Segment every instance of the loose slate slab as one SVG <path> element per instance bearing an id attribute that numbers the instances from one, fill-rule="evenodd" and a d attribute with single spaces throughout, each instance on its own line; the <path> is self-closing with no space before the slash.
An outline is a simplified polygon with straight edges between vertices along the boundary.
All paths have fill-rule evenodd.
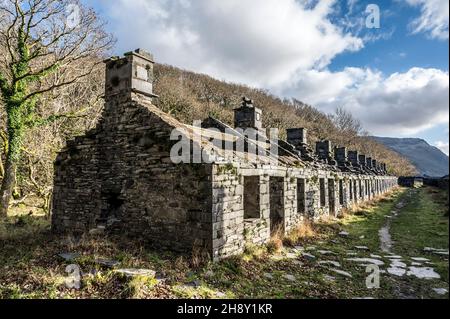
<path id="1" fill-rule="evenodd" d="M 322 255 L 335 255 L 335 253 L 331 251 L 327 250 L 318 250 L 317 252 Z"/>
<path id="2" fill-rule="evenodd" d="M 413 257 L 410 259 L 416 262 L 428 262 L 429 260 L 430 259 L 419 257 Z"/>
<path id="3" fill-rule="evenodd" d="M 367 251 L 370 249 L 366 246 L 355 246 L 354 248 L 358 250 L 362 250 Z"/>
<path id="4" fill-rule="evenodd" d="M 148 269 L 139 269 L 130 268 L 126 269 L 116 269 L 115 272 L 118 273 L 125 275 L 127 277 L 137 277 L 142 276 L 151 277 L 155 277 L 156 273 L 155 271 Z"/>
<path id="5" fill-rule="evenodd" d="M 313 255 L 308 253 L 303 253 L 302 256 L 303 257 L 309 260 L 314 260 L 317 258 Z"/>
<path id="6" fill-rule="evenodd" d="M 402 268 L 395 267 L 391 267 L 387 269 L 387 272 L 392 275 L 394 275 L 400 277 L 404 276 L 406 273 L 407 272 L 406 269 Z"/>
<path id="7" fill-rule="evenodd" d="M 391 264 L 391 267 L 400 268 L 406 268 L 407 266 L 406 264 L 398 260 L 393 260 Z"/>
<path id="8" fill-rule="evenodd" d="M 414 276 L 420 279 L 440 279 L 441 277 L 433 268 L 425 267 L 410 267 L 408 272 L 407 275 L 410 276 Z"/>
<path id="9" fill-rule="evenodd" d="M 448 293 L 448 289 L 444 288 L 433 288 L 433 290 L 436 294 L 440 295 L 444 295 Z"/>
<path id="10" fill-rule="evenodd" d="M 339 233 L 339 236 L 346 238 L 349 237 L 350 234 L 347 232 L 343 231 Z"/>
<path id="11" fill-rule="evenodd" d="M 329 269 L 332 271 L 338 274 L 348 278 L 353 278 L 353 276 L 349 273 L 345 271 L 333 268 L 334 269 Z"/>
<path id="12" fill-rule="evenodd" d="M 58 254 L 58 256 L 66 261 L 71 262 L 80 257 L 81 255 L 78 253 L 60 253 L 62 254 Z"/>
<path id="13" fill-rule="evenodd" d="M 385 258 L 390 259 L 401 259 L 404 257 L 397 255 L 387 255 L 389 256 L 384 256 Z"/>
<path id="14" fill-rule="evenodd" d="M 96 259 L 95 262 L 96 263 L 102 266 L 109 268 L 113 268 L 119 265 L 120 263 L 119 261 L 106 259 Z"/>
<path id="15" fill-rule="evenodd" d="M 346 260 L 355 262 L 359 263 L 370 264 L 381 266 L 384 265 L 384 262 L 380 260 L 372 258 L 349 258 Z"/>

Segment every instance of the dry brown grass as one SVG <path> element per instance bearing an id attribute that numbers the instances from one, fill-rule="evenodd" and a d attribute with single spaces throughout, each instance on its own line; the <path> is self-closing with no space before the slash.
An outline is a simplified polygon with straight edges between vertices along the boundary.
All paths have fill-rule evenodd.
<path id="1" fill-rule="evenodd" d="M 299 224 L 293 229 L 285 236 L 283 241 L 285 245 L 289 246 L 293 246 L 299 243 L 300 241 L 316 237 L 317 234 L 315 228 L 313 224 L 310 220 L 305 220 Z"/>
<path id="2" fill-rule="evenodd" d="M 192 250 L 191 258 L 190 263 L 193 268 L 199 268 L 205 265 L 211 260 L 211 256 L 207 250 L 203 247 L 199 245 L 197 244 L 199 243 L 194 243 Z"/>
<path id="3" fill-rule="evenodd" d="M 270 253 L 278 253 L 282 251 L 283 245 L 284 230 L 282 226 L 281 225 L 276 227 L 272 234 L 269 242 L 267 245 L 267 251 Z"/>

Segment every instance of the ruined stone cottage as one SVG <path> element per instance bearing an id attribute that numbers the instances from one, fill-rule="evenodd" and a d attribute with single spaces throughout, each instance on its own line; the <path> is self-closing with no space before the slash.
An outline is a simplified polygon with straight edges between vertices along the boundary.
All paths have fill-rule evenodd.
<path id="1" fill-rule="evenodd" d="M 201 127 L 181 123 L 152 104 L 152 99 L 157 98 L 152 92 L 153 56 L 138 49 L 120 58 L 112 58 L 106 61 L 105 107 L 97 127 L 85 135 L 68 142 L 55 161 L 54 189 L 52 211 L 52 229 L 58 233 L 84 233 L 99 229 L 111 234 L 125 234 L 152 245 L 181 252 L 188 252 L 195 248 L 202 248 L 216 260 L 243 252 L 246 243 L 265 244 L 275 230 L 287 232 L 307 218 L 313 220 L 325 215 L 336 216 L 342 209 L 384 193 L 397 184 L 396 177 L 388 175 L 385 164 L 343 147 L 333 147 L 330 141 L 320 141 L 312 148 L 308 143 L 306 130 L 300 127 L 287 130 L 287 141 L 271 141 L 262 124 L 263 112 L 248 99 L 236 106 L 234 128 L 211 117 L 205 120 Z M 173 161 L 173 153 L 181 137 L 189 141 L 190 152 L 185 161 Z M 236 146 L 239 142 L 244 146 L 240 151 L 227 151 L 226 143 Z M 259 138 L 245 136 L 241 130 L 253 128 Z M 194 162 L 195 149 L 200 150 L 203 160 Z M 249 150 L 256 146 L 263 149 L 256 155 Z"/>

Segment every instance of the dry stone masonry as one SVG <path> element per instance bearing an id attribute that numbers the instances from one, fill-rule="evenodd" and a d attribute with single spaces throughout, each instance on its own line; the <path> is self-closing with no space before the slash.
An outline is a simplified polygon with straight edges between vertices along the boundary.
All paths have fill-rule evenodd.
<path id="1" fill-rule="evenodd" d="M 269 150 L 261 159 L 247 155 L 230 162 L 223 155 L 223 145 L 214 145 L 209 137 L 197 141 L 193 137 L 198 128 L 179 122 L 153 105 L 153 56 L 141 50 L 127 53 L 123 58 L 113 58 L 106 60 L 105 108 L 97 127 L 85 135 L 68 142 L 55 161 L 54 192 L 52 210 L 52 229 L 58 233 L 86 233 L 100 230 L 110 234 L 117 234 L 139 239 L 144 243 L 162 248 L 188 253 L 194 249 L 206 252 L 215 260 L 242 253 L 247 243 L 266 244 L 274 231 L 288 232 L 306 219 L 314 220 L 326 215 L 337 216 L 341 210 L 386 192 L 397 184 L 396 177 L 388 175 L 385 164 L 343 147 L 333 147 L 329 140 L 316 143 L 314 152 L 307 142 L 307 129 L 294 128 L 287 131 L 287 141 L 278 141 L 278 156 L 274 158 Z M 210 135 L 219 134 L 235 143 L 240 135 L 238 129 L 254 128 L 260 135 L 265 137 L 265 130 L 262 125 L 263 112 L 248 99 L 244 99 L 242 105 L 235 110 L 235 128 L 231 127 L 211 117 L 204 121 L 202 132 Z M 173 163 L 171 151 L 178 141 L 171 139 L 172 130 L 181 128 L 193 147 L 215 152 L 216 156 L 205 163 Z M 247 138 L 244 154 L 255 142 Z"/>

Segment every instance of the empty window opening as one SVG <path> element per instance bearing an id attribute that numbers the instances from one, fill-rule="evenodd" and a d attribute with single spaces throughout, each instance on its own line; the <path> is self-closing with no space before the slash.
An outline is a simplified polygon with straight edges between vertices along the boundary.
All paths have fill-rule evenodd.
<path id="1" fill-rule="evenodd" d="M 320 201 L 320 207 L 322 207 L 326 206 L 326 194 L 325 183 L 325 179 L 321 178 L 319 181 L 320 191 L 320 198 L 319 203 Z"/>
<path id="2" fill-rule="evenodd" d="M 260 180 L 259 176 L 248 176 L 244 178 L 244 219 L 256 219 L 260 218 Z"/>
<path id="3" fill-rule="evenodd" d="M 305 179 L 302 178 L 297 180 L 297 211 L 299 214 L 303 214 L 306 213 L 306 183 Z"/>

